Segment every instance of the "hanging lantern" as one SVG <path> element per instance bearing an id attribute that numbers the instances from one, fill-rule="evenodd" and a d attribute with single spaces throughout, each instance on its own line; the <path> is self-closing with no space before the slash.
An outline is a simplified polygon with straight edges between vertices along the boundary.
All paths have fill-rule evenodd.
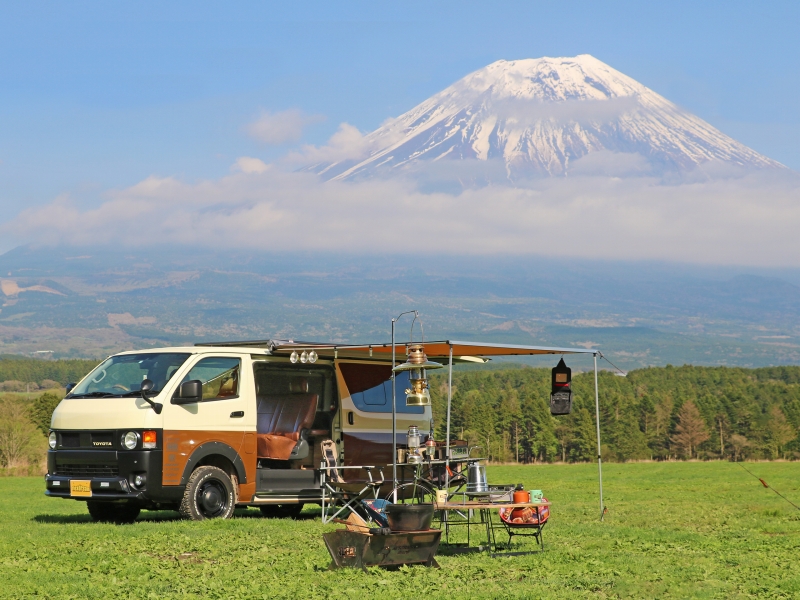
<path id="1" fill-rule="evenodd" d="M 552 415 L 561 415 L 570 414 L 572 403 L 571 380 L 571 370 L 565 363 L 562 357 L 558 364 L 552 369 L 551 380 L 550 411 Z"/>
<path id="2" fill-rule="evenodd" d="M 428 369 L 435 369 L 444 367 L 440 363 L 428 361 L 423 344 L 412 344 L 408 346 L 406 362 L 393 368 L 393 372 L 409 371 L 410 383 L 411 387 L 405 390 L 407 406 L 430 406 L 431 402 L 426 371 Z"/>

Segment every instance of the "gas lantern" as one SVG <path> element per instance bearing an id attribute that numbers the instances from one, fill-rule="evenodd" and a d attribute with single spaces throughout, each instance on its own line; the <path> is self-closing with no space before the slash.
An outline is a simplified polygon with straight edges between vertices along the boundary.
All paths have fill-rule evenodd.
<path id="1" fill-rule="evenodd" d="M 433 369 L 442 368 L 443 365 L 435 362 L 428 361 L 423 344 L 412 344 L 408 346 L 406 362 L 393 368 L 394 373 L 405 371 L 409 371 L 410 388 L 405 390 L 407 406 L 431 406 L 431 400 L 426 372 L 427 369 Z"/>

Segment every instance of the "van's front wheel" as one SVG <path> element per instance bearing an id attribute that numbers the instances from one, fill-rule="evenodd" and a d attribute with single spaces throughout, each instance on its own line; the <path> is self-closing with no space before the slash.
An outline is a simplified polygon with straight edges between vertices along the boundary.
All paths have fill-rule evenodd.
<path id="1" fill-rule="evenodd" d="M 230 477 L 221 469 L 211 466 L 200 466 L 193 472 L 187 484 L 179 510 L 182 516 L 194 520 L 202 520 L 214 518 L 230 518 L 233 514 L 235 507 L 235 496 L 234 487 Z"/>

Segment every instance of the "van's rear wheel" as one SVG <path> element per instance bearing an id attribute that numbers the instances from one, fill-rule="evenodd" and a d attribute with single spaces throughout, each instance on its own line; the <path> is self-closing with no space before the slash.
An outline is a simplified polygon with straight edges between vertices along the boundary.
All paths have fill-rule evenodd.
<path id="1" fill-rule="evenodd" d="M 135 505 L 106 502 L 87 501 L 87 508 L 90 515 L 94 521 L 99 522 L 122 524 L 126 524 L 133 523 L 139 515 L 141 509 Z"/>
<path id="2" fill-rule="evenodd" d="M 186 487 L 179 511 L 182 516 L 194 520 L 202 520 L 214 518 L 230 518 L 233 514 L 235 507 L 235 493 L 233 484 L 230 477 L 221 469 L 211 466 L 200 466 L 193 472 Z"/>

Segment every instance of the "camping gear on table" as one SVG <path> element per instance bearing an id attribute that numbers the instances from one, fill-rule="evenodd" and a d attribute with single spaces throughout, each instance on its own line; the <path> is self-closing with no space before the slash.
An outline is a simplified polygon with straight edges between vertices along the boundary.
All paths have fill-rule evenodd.
<path id="1" fill-rule="evenodd" d="M 477 461 L 468 465 L 467 488 L 467 493 L 475 492 L 479 493 L 488 492 L 488 486 L 485 466 L 480 465 Z"/>
<path id="2" fill-rule="evenodd" d="M 386 504 L 384 510 L 390 529 L 394 532 L 425 531 L 429 529 L 433 518 L 434 510 L 434 504 L 430 503 L 420 503 L 418 504 Z"/>
<path id="3" fill-rule="evenodd" d="M 425 461 L 422 456 L 416 452 L 407 454 L 406 459 L 407 464 L 421 464 Z"/>
<path id="4" fill-rule="evenodd" d="M 433 437 L 429 436 L 425 443 L 425 454 L 432 459 L 434 458 L 436 452 L 436 448 L 437 444 Z"/>
<path id="5" fill-rule="evenodd" d="M 531 502 L 531 493 L 522 489 L 516 489 L 513 493 L 513 503 L 518 504 L 527 503 Z"/>
<path id="6" fill-rule="evenodd" d="M 412 452 L 416 450 L 421 444 L 421 438 L 418 426 L 413 425 L 409 427 L 407 435 L 407 446 L 409 451 Z"/>

